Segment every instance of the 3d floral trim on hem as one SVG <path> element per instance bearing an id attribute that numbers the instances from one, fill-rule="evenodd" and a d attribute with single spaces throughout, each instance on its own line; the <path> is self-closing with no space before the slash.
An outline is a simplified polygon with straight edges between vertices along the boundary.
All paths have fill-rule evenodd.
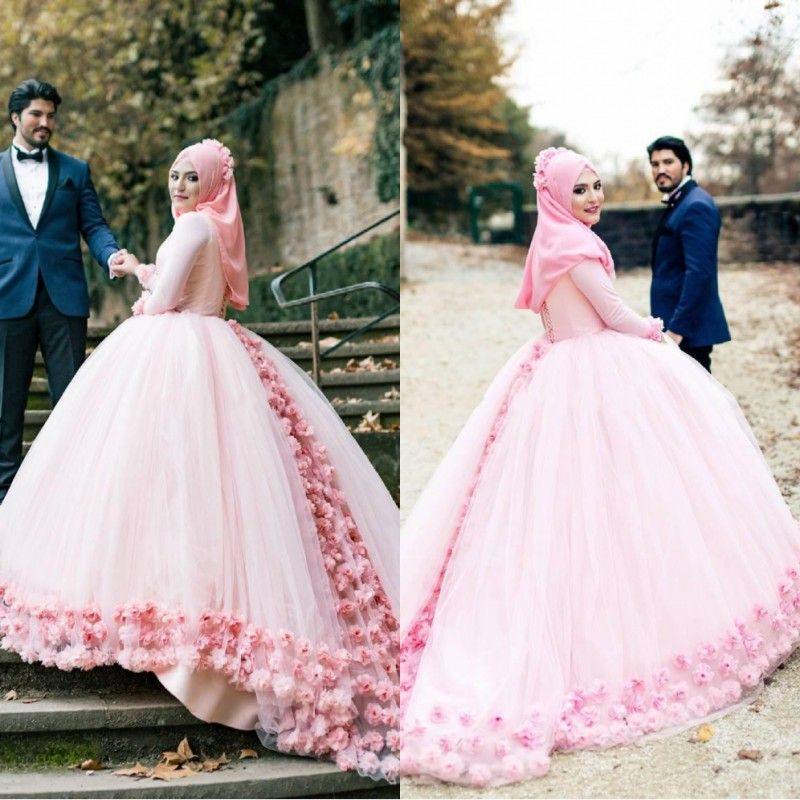
<path id="1" fill-rule="evenodd" d="M 402 775 L 424 775 L 451 782 L 479 786 L 494 785 L 540 776 L 548 771 L 551 752 L 603 748 L 630 743 L 655 732 L 685 729 L 742 702 L 800 645 L 800 565 L 788 568 L 776 588 L 777 599 L 770 608 L 756 603 L 747 618 L 738 618 L 714 640 L 695 645 L 691 650 L 675 653 L 672 659 L 647 675 L 631 675 L 624 685 L 612 688 L 600 677 L 588 686 L 573 687 L 562 699 L 560 710 L 548 717 L 541 708 L 492 711 L 482 718 L 469 709 L 434 706 L 421 716 L 403 719 L 404 747 L 400 765 Z"/>
<path id="2" fill-rule="evenodd" d="M 327 449 L 315 440 L 314 431 L 291 396 L 274 364 L 265 354 L 257 338 L 252 337 L 238 322 L 231 320 L 227 323 L 244 346 L 261 380 L 270 407 L 280 418 L 293 451 L 308 503 L 313 515 L 325 567 L 334 596 L 338 598 L 336 609 L 344 634 L 349 639 L 354 660 L 364 667 L 353 677 L 361 691 L 356 701 L 368 722 L 372 724 L 378 721 L 396 734 L 399 721 L 399 624 L 375 570 L 342 491 L 336 485 L 335 472 L 327 457 Z M 395 779 L 400 765 L 390 743 L 384 740 L 384 749 L 391 753 L 380 760 L 380 773 L 389 780 Z M 376 740 L 369 742 L 365 752 L 355 760 L 354 767 L 363 774 L 372 774 L 375 753 L 380 751 Z M 384 709 L 365 701 L 374 686 L 379 686 L 382 697 L 392 692 L 390 705 Z M 337 762 L 344 770 L 352 768 L 350 754 L 340 752 Z M 395 759 L 387 764 L 385 758 Z M 395 740 L 399 748 L 399 734 Z"/>
<path id="3" fill-rule="evenodd" d="M 546 338 L 534 341 L 530 355 L 519 366 L 516 374 L 512 379 L 498 414 L 488 435 L 453 534 L 445 556 L 444 561 L 429 599 L 409 628 L 401 646 L 401 713 L 405 708 L 413 688 L 420 660 L 428 638 L 444 577 L 447 571 L 452 554 L 465 520 L 482 471 L 494 443 L 503 427 L 509 406 L 517 392 L 531 380 L 536 364 L 552 346 Z"/>
<path id="4" fill-rule="evenodd" d="M 97 607 L 73 608 L 45 599 L 33 602 L 23 598 L 11 585 L 0 585 L 0 647 L 17 652 L 26 661 L 69 670 L 117 664 L 130 671 L 159 671 L 179 663 L 193 670 L 212 670 L 222 673 L 236 689 L 255 693 L 260 706 L 269 706 L 272 716 L 280 717 L 280 727 L 275 732 L 279 749 L 336 760 L 350 758 L 363 761 L 367 754 L 380 753 L 377 777 L 386 777 L 384 767 L 395 773 L 397 753 L 390 745 L 397 740 L 397 688 L 388 678 L 378 681 L 369 666 L 381 662 L 380 648 L 366 646 L 357 661 L 349 650 L 298 638 L 290 630 L 271 631 L 248 623 L 239 616 L 209 610 L 191 621 L 180 609 L 165 609 L 152 602 L 132 603 L 117 607 L 111 619 L 105 619 Z M 359 679 L 366 671 L 371 680 Z"/>

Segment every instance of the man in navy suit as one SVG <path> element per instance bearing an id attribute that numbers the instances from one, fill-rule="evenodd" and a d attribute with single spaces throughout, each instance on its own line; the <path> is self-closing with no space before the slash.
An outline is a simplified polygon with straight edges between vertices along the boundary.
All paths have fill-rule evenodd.
<path id="1" fill-rule="evenodd" d="M 24 416 L 37 347 L 42 350 L 53 404 L 57 402 L 84 359 L 89 308 L 89 299 L 80 242 L 82 236 L 97 261 L 107 269 L 122 263 L 125 257 L 103 217 L 87 163 L 50 148 L 49 142 L 56 125 L 56 114 L 61 98 L 53 85 L 33 79 L 24 81 L 9 95 L 9 118 L 15 134 L 10 148 L 0 154 L 0 497 L 2 501 L 21 463 Z"/>
<path id="2" fill-rule="evenodd" d="M 679 345 L 682 350 L 695 359 L 710 372 L 712 345 L 731 339 L 719 294 L 718 281 L 717 249 L 721 223 L 718 210 L 711 196 L 692 179 L 692 162 L 690 153 L 684 142 L 677 137 L 665 136 L 655 140 L 647 147 L 653 178 L 657 187 L 664 195 L 663 201 L 667 206 L 659 222 L 653 241 L 652 256 L 651 313 L 664 321 L 665 330 Z"/>

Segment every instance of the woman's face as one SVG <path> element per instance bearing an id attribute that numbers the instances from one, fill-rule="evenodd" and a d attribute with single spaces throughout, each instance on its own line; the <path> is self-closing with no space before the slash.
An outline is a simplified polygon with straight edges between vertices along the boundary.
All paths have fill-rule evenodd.
<path id="1" fill-rule="evenodd" d="M 598 176 L 590 170 L 585 169 L 578 177 L 572 191 L 571 202 L 571 209 L 574 216 L 580 221 L 590 226 L 596 224 L 600 218 L 600 214 L 604 199 L 602 184 Z"/>
<path id="2" fill-rule="evenodd" d="M 173 165 L 169 175 L 168 188 L 173 207 L 176 211 L 185 212 L 194 210 L 199 202 L 200 187 L 198 174 L 191 162 L 182 160 Z"/>

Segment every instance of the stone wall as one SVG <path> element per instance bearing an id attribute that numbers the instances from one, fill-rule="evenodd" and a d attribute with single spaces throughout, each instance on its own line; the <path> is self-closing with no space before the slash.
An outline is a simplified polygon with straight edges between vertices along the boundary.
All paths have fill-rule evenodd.
<path id="1" fill-rule="evenodd" d="M 398 207 L 397 193 L 387 199 L 385 188 L 381 191 L 381 160 L 386 154 L 379 153 L 380 127 L 387 128 L 387 116 L 398 116 L 385 80 L 373 79 L 369 72 L 371 61 L 379 57 L 392 64 L 399 82 L 399 39 L 385 36 L 352 51 L 333 55 L 323 54 L 293 72 L 268 84 L 259 100 L 232 121 L 233 150 L 239 150 L 237 184 L 243 210 L 251 275 L 278 267 L 291 267 L 303 262 Z M 373 231 L 363 241 L 398 227 L 396 219 Z M 399 139 L 394 146 L 399 153 Z"/>
<path id="2" fill-rule="evenodd" d="M 800 261 L 800 192 L 795 194 L 728 197 L 715 198 L 723 220 L 718 254 L 721 263 Z M 619 203 L 605 205 L 601 221 L 594 229 L 609 246 L 617 266 L 621 268 L 649 265 L 651 258 L 652 237 L 664 207 L 658 203 L 637 204 Z M 532 235 L 536 219 L 536 207 L 526 207 L 527 236 Z"/>

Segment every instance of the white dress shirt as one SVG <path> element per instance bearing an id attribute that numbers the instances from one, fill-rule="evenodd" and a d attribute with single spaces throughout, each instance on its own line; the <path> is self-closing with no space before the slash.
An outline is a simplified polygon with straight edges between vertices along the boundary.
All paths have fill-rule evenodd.
<path id="1" fill-rule="evenodd" d="M 42 210 L 48 186 L 49 171 L 48 164 L 48 148 L 43 149 L 43 158 L 41 162 L 30 159 L 19 161 L 16 155 L 16 149 L 26 153 L 35 152 L 14 144 L 12 144 L 12 163 L 18 186 L 25 208 L 31 223 L 35 229 L 38 224 Z"/>

